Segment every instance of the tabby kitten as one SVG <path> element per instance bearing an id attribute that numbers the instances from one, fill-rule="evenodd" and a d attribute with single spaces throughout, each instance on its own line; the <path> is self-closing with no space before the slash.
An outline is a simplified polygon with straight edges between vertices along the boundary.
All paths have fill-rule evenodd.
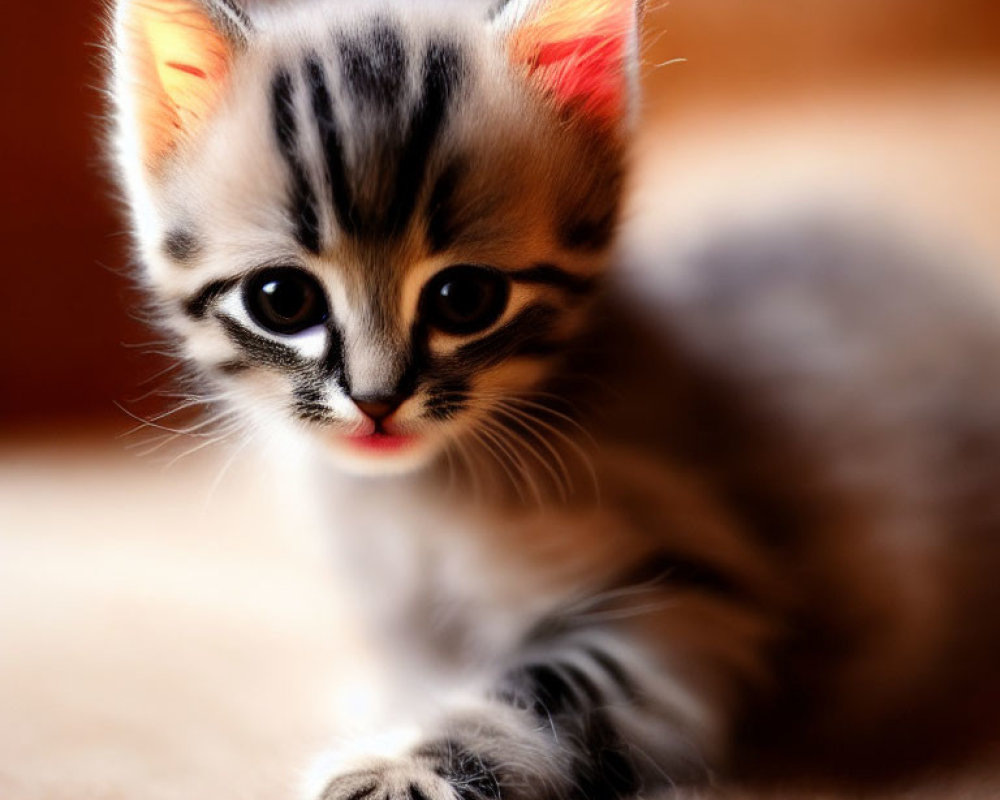
<path id="1" fill-rule="evenodd" d="M 869 768 L 891 748 L 919 755 L 916 716 L 965 727 L 988 682 L 995 633 L 978 608 L 995 601 L 997 500 L 992 489 L 1000 442 L 1000 417 L 987 401 L 997 384 L 1000 347 L 991 300 L 957 294 L 876 241 L 803 228 L 790 243 L 770 235 L 722 243 L 670 277 L 657 261 L 635 258 L 610 272 L 635 98 L 639 8 L 634 0 L 511 0 L 484 11 L 475 3 L 321 0 L 249 10 L 231 0 L 117 0 L 114 22 L 115 149 L 147 283 L 190 360 L 222 402 L 315 467 L 348 570 L 397 675 L 399 736 L 334 750 L 309 797 L 348 799 L 626 798 L 706 778 L 777 742 L 799 761 L 835 748 L 842 764 Z M 933 326 L 946 355 L 921 347 Z"/>

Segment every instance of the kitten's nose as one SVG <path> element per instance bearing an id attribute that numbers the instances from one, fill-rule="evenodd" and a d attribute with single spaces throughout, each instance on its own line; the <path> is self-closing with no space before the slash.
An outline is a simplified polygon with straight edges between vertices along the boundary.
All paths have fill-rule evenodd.
<path id="1" fill-rule="evenodd" d="M 389 416 L 402 404 L 405 399 L 404 395 L 388 395 L 380 396 L 351 397 L 354 403 L 365 414 L 377 422 L 382 420 Z"/>

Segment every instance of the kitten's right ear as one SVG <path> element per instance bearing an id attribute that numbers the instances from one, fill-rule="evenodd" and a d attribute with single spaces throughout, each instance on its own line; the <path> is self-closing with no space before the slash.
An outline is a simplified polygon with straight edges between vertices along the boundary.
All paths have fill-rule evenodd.
<path id="1" fill-rule="evenodd" d="M 493 27 L 503 35 L 509 59 L 562 111 L 604 127 L 613 129 L 630 120 L 636 104 L 638 56 L 638 26 L 645 4 L 644 0 L 502 0 L 492 11 Z"/>
<path id="2" fill-rule="evenodd" d="M 247 46 L 252 30 L 249 18 L 232 0 L 119 0 L 115 15 L 116 90 L 120 113 L 126 116 L 122 123 L 133 127 L 144 166 L 154 174 L 183 141 L 193 136 L 215 109 L 227 82 L 235 55 Z"/>

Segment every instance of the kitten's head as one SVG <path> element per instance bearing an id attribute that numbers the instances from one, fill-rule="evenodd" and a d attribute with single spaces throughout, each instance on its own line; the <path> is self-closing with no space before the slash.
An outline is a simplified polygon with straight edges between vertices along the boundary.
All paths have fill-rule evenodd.
<path id="1" fill-rule="evenodd" d="M 317 439 L 351 469 L 398 471 L 427 461 L 454 440 L 483 433 L 489 419 L 518 413 L 516 401 L 530 396 L 555 369 L 561 352 L 579 329 L 606 262 L 618 215 L 626 128 L 632 111 L 636 42 L 637 0 L 510 0 L 489 14 L 474 13 L 469 3 L 314 2 L 249 14 L 233 0 L 119 0 L 115 16 L 116 148 L 148 283 L 191 357 L 232 403 L 248 412 L 285 420 Z"/>

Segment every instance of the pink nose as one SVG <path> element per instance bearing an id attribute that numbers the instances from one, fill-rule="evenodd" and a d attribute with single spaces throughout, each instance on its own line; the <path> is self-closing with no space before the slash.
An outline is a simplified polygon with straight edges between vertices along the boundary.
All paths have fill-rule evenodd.
<path id="1" fill-rule="evenodd" d="M 386 418 L 399 408 L 405 398 L 401 396 L 394 395 L 392 396 L 376 396 L 370 397 L 352 398 L 356 406 L 364 413 L 375 421 L 380 421 Z"/>

